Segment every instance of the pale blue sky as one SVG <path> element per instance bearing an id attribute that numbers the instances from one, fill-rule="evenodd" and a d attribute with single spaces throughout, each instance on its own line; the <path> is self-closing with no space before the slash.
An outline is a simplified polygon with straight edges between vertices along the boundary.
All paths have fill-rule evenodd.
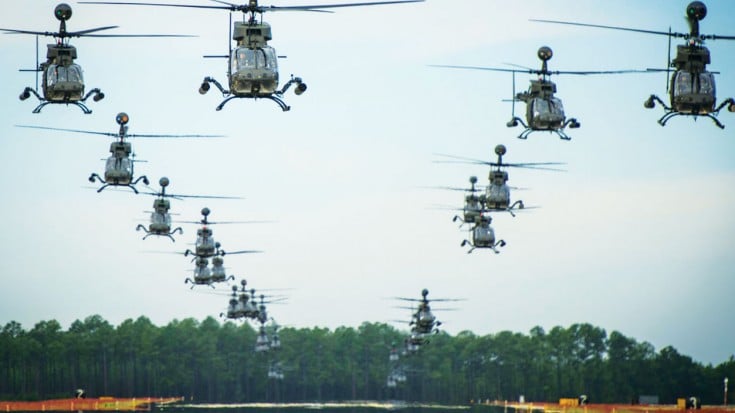
<path id="1" fill-rule="evenodd" d="M 144 314 L 160 325 L 175 318 L 217 316 L 228 299 L 190 291 L 183 281 L 193 267 L 187 258 L 146 251 L 183 251 L 195 238 L 196 226 L 188 225 L 176 243 L 156 238 L 143 241 L 134 228 L 150 209 L 153 197 L 88 189 L 88 174 L 102 171 L 110 140 L 104 137 L 15 128 L 19 124 L 115 132 L 118 111 L 130 114 L 130 133 L 203 133 L 228 135 L 218 140 L 132 140 L 137 157 L 148 161 L 137 168 L 154 182 L 164 175 L 171 179 L 171 192 L 244 196 L 244 201 L 171 201 L 182 219 L 195 220 L 202 206 L 210 206 L 213 220 L 277 220 L 272 224 L 215 227 L 214 236 L 227 249 L 263 249 L 264 255 L 224 257 L 230 272 L 255 287 L 290 288 L 288 304 L 270 308 L 279 322 L 299 327 L 357 325 L 364 321 L 387 321 L 410 316 L 385 297 L 416 295 L 428 287 L 431 296 L 465 298 L 458 311 L 437 314 L 451 334 L 467 329 L 482 334 L 587 322 L 661 347 L 670 345 L 702 362 L 720 363 L 735 353 L 735 332 L 731 305 L 735 284 L 732 233 L 735 229 L 735 115 L 724 110 L 719 118 L 728 127 L 721 131 L 707 119 L 673 118 L 665 128 L 656 123 L 663 110 L 645 110 L 642 103 L 653 92 L 665 98 L 664 74 L 554 78 L 567 113 L 582 122 L 569 143 L 543 132 L 518 141 L 519 129 L 505 128 L 510 115 L 511 74 L 431 68 L 431 64 L 499 66 L 506 62 L 537 68 L 536 50 L 544 44 L 554 49 L 550 70 L 605 70 L 665 67 L 666 37 L 532 23 L 532 17 L 685 32 L 685 1 L 545 1 L 431 0 L 418 4 L 340 10 L 336 13 L 271 13 L 264 16 L 273 28 L 273 47 L 288 58 L 280 61 L 281 77 L 301 76 L 310 88 L 303 96 L 286 95 L 292 110 L 284 114 L 270 101 L 232 100 L 220 113 L 213 110 L 221 99 L 213 88 L 205 97 L 196 92 L 204 75 L 225 83 L 226 61 L 200 56 L 226 53 L 227 12 L 74 4 L 69 31 L 119 24 L 114 33 L 186 33 L 200 36 L 192 39 L 74 39 L 88 88 L 100 87 L 107 95 L 87 116 L 75 107 L 47 106 L 40 115 L 30 113 L 36 103 L 16 98 L 35 76 L 16 70 L 34 66 L 34 37 L 0 34 L 3 53 L 0 124 L 0 184 L 7 235 L 1 241 L 0 324 L 15 319 L 30 329 L 37 321 L 55 318 L 65 325 L 96 313 L 114 324 Z M 485 182 L 488 168 L 431 163 L 436 152 L 491 160 L 497 143 L 508 146 L 507 162 L 566 161 L 566 173 L 510 170 L 510 184 L 529 189 L 512 195 L 540 208 L 515 217 L 495 215 L 495 233 L 508 243 L 499 255 L 479 250 L 468 256 L 459 244 L 467 236 L 451 222 L 452 212 L 432 209 L 433 204 L 462 204 L 462 194 L 422 188 L 428 186 L 463 186 L 471 174 Z M 56 31 L 55 1 L 40 0 L 7 5 L 0 27 Z M 712 69 L 717 71 L 718 100 L 735 95 L 735 41 L 711 41 Z M 733 1 L 708 1 L 709 14 L 700 26 L 703 34 L 732 35 Z M 517 75 L 517 89 L 526 89 L 529 76 Z M 315 1 L 274 1 L 274 5 L 311 4 Z"/>

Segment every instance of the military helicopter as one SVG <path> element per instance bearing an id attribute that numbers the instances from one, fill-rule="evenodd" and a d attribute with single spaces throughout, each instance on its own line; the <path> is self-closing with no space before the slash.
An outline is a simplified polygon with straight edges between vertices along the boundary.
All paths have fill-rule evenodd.
<path id="1" fill-rule="evenodd" d="M 213 232 L 209 225 L 233 223 L 258 223 L 267 221 L 242 221 L 220 222 L 210 222 L 207 217 L 211 213 L 210 209 L 205 207 L 201 211 L 203 218 L 199 221 L 181 221 L 185 223 L 189 223 L 202 224 L 201 228 L 197 230 L 197 237 L 194 250 L 187 249 L 184 253 L 184 256 L 193 255 L 197 258 L 208 258 L 230 254 L 259 253 L 263 251 L 248 250 L 225 252 L 221 247 L 220 242 L 215 242 L 212 236 Z"/>
<path id="2" fill-rule="evenodd" d="M 547 167 L 554 165 L 563 165 L 563 163 L 555 162 L 509 163 L 503 163 L 503 157 L 507 152 L 507 148 L 503 145 L 497 145 L 494 150 L 498 158 L 497 162 L 491 162 L 451 155 L 437 154 L 439 156 L 450 158 L 450 160 L 434 161 L 438 163 L 464 163 L 486 165 L 496 168 L 490 170 L 488 178 L 489 182 L 484 195 L 474 195 L 479 191 L 475 186 L 478 177 L 470 177 L 470 188 L 442 187 L 445 189 L 466 191 L 470 194 L 465 196 L 465 204 L 463 210 L 463 216 L 454 216 L 453 221 L 461 220 L 465 223 L 474 224 L 483 211 L 507 211 L 514 217 L 513 208 L 524 209 L 525 205 L 521 199 L 511 203 L 510 191 L 511 187 L 507 185 L 508 173 L 503 169 L 510 167 L 542 170 L 561 171 L 563 170 Z"/>
<path id="3" fill-rule="evenodd" d="M 147 229 L 144 225 L 137 225 L 136 230 L 143 230 L 146 234 L 143 238 L 144 240 L 151 235 L 168 237 L 171 241 L 175 242 L 173 235 L 177 232 L 182 235 L 183 231 L 180 227 L 171 230 L 170 203 L 166 198 L 182 199 L 187 198 L 222 199 L 241 199 L 236 197 L 211 196 L 199 195 L 186 195 L 166 193 L 166 187 L 171 183 L 167 177 L 163 177 L 158 180 L 162 190 L 155 192 L 140 192 L 144 194 L 152 195 L 158 197 L 154 201 L 149 224 Z"/>
<path id="4" fill-rule="evenodd" d="M 411 343 L 418 346 L 428 343 L 428 337 L 432 334 L 440 333 L 438 327 L 443 324 L 436 319 L 430 308 L 430 301 L 427 297 L 429 293 L 428 288 L 421 291 L 422 298 L 418 299 L 402 297 L 395 297 L 402 301 L 418 302 L 417 306 L 412 314 L 412 318 L 409 324 L 411 327 L 411 334 L 408 339 L 407 343 Z M 451 299 L 442 298 L 432 300 L 437 302 L 462 301 L 459 299 Z M 413 310 L 413 307 L 401 307 Z"/>
<path id="5" fill-rule="evenodd" d="M 125 141 L 126 138 L 193 138 L 222 137 L 218 135 L 197 135 L 193 134 L 177 135 L 149 134 L 127 134 L 128 126 L 126 126 L 130 119 L 126 113 L 121 112 L 116 115 L 116 121 L 120 126 L 119 131 L 115 133 L 68 129 L 23 125 L 15 125 L 19 127 L 59 131 L 109 136 L 119 139 L 111 143 L 109 151 L 112 155 L 107 157 L 104 178 L 93 172 L 88 179 L 92 183 L 98 181 L 103 184 L 96 192 L 100 192 L 109 186 L 129 187 L 137 194 L 139 190 L 135 187 L 141 180 L 147 186 L 150 182 L 146 176 L 134 177 L 134 156 L 131 143 Z"/>
<path id="6" fill-rule="evenodd" d="M 499 253 L 498 247 L 504 247 L 507 243 L 503 240 L 496 240 L 493 228 L 490 226 L 492 219 L 490 215 L 485 210 L 481 214 L 475 217 L 475 223 L 469 231 L 471 235 L 471 240 L 463 240 L 461 244 L 462 247 L 469 245 L 470 247 L 467 253 L 471 253 L 476 249 L 490 249 L 497 254 Z"/>
<path id="7" fill-rule="evenodd" d="M 282 97 L 290 87 L 294 86 L 296 95 L 302 95 L 308 87 L 301 78 L 292 76 L 279 90 L 278 58 L 283 56 L 278 56 L 274 48 L 268 45 L 268 41 L 272 40 L 271 26 L 262 20 L 262 13 L 276 11 L 298 11 L 329 12 L 322 9 L 421 2 L 425 0 L 405 0 L 336 4 L 293 6 L 260 6 L 257 0 L 249 0 L 247 4 L 239 5 L 223 1 L 215 0 L 223 5 L 196 5 L 130 2 L 86 1 L 79 2 L 86 4 L 131 5 L 182 7 L 205 9 L 218 9 L 230 11 L 230 38 L 236 42 L 235 48 L 230 47 L 228 55 L 204 56 L 206 58 L 229 58 L 228 73 L 229 90 L 212 77 L 205 77 L 199 89 L 199 94 L 207 94 L 212 83 L 220 91 L 225 99 L 215 108 L 220 111 L 228 101 L 236 98 L 265 99 L 273 100 L 283 111 L 291 110 Z M 231 23 L 232 12 L 243 12 L 243 22 Z"/>
<path id="8" fill-rule="evenodd" d="M 195 261 L 194 279 L 186 278 L 184 283 L 191 283 L 193 288 L 197 285 L 207 285 L 213 288 L 215 283 L 230 281 L 236 278 L 232 275 L 227 275 L 223 265 L 224 261 L 222 257 L 217 256 L 212 258 L 212 268 L 208 268 L 209 262 L 208 258 L 197 257 Z"/>
<path id="9" fill-rule="evenodd" d="M 661 126 L 665 126 L 668 120 L 676 116 L 704 116 L 710 118 L 720 129 L 725 127 L 716 117 L 720 110 L 727 106 L 729 112 L 735 112 L 735 101 L 732 97 L 725 100 L 716 106 L 715 72 L 707 71 L 706 65 L 710 63 L 710 52 L 704 45 L 705 40 L 735 40 L 735 36 L 708 35 L 700 34 L 699 27 L 699 22 L 704 19 L 707 13 L 706 5 L 700 1 L 693 1 L 687 6 L 686 16 L 690 29 L 689 33 L 671 32 L 670 27 L 668 32 L 562 21 L 532 19 L 531 21 L 610 29 L 668 36 L 668 58 L 671 58 L 671 37 L 682 38 L 687 42 L 682 45 L 677 45 L 677 53 L 675 58 L 671 60 L 666 69 L 649 69 L 649 71 L 659 72 L 663 71 L 667 72 L 667 83 L 666 87 L 670 102 L 670 107 L 654 94 L 644 101 L 644 107 L 650 109 L 654 108 L 656 103 L 660 104 L 666 112 L 658 121 Z M 668 74 L 674 68 L 669 82 Z"/>
<path id="10" fill-rule="evenodd" d="M 513 81 L 512 118 L 505 126 L 516 127 L 519 123 L 525 128 L 517 138 L 526 139 L 532 132 L 543 131 L 555 133 L 563 140 L 570 140 L 571 138 L 565 131 L 566 126 L 573 129 L 581 127 L 580 122 L 575 118 L 566 117 L 561 99 L 553 95 L 557 92 L 556 84 L 550 80 L 550 76 L 562 74 L 575 75 L 613 74 L 647 72 L 640 70 L 583 71 L 548 71 L 548 61 L 554 56 L 551 47 L 543 46 L 537 50 L 537 55 L 542 62 L 541 69 L 523 68 L 524 70 L 486 67 L 446 65 L 430 65 L 436 67 L 508 72 L 513 73 Z M 530 80 L 529 89 L 525 92 L 515 93 L 515 73 L 526 73 L 539 75 L 537 80 Z M 515 101 L 526 103 L 526 122 L 515 114 Z"/>
<path id="11" fill-rule="evenodd" d="M 220 317 L 235 320 L 239 320 L 244 318 L 255 319 L 258 313 L 258 309 L 253 302 L 252 295 L 250 295 L 246 287 L 247 283 L 244 279 L 240 281 L 241 286 L 239 292 L 237 286 L 232 286 L 232 292 L 228 307 L 225 313 L 220 313 Z"/>
<path id="12" fill-rule="evenodd" d="M 84 103 L 90 96 L 96 103 L 106 97 L 99 88 L 94 88 L 85 94 L 85 88 L 82 67 L 74 62 L 77 57 L 77 49 L 69 43 L 69 38 L 78 37 L 191 37 L 183 35 L 169 35 L 95 34 L 95 32 L 117 28 L 119 26 L 106 26 L 72 32 L 66 30 L 66 21 L 72 17 L 72 9 L 67 3 L 61 3 L 54 8 L 54 15 L 60 22 L 59 32 L 46 32 L 0 28 L 4 32 L 10 33 L 29 34 L 39 36 L 51 36 L 56 40 L 56 44 L 47 44 L 47 62 L 38 64 L 38 39 L 36 45 L 36 52 L 37 60 L 35 69 L 22 69 L 21 71 L 36 71 L 36 89 L 27 86 L 19 96 L 20 100 L 26 100 L 33 94 L 41 103 L 32 111 L 37 114 L 48 104 L 68 104 L 76 105 L 86 114 L 93 113 Z M 38 72 L 42 72 L 42 98 L 38 92 Z"/>

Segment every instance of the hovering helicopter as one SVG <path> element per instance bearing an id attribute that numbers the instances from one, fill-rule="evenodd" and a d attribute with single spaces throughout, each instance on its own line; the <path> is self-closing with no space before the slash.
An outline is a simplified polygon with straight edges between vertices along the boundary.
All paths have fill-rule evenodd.
<path id="1" fill-rule="evenodd" d="M 439 334 L 439 329 L 437 328 L 443 324 L 436 319 L 430 308 L 430 301 L 427 297 L 429 293 L 428 288 L 421 291 L 422 298 L 418 299 L 402 297 L 395 297 L 404 301 L 417 302 L 418 304 L 415 310 L 412 314 L 412 318 L 409 324 L 411 327 L 411 335 L 406 339 L 407 349 L 413 351 L 407 346 L 410 344 L 418 347 L 424 344 L 428 343 L 428 337 L 432 334 Z M 449 299 L 444 298 L 440 299 L 432 299 L 436 302 L 461 301 L 460 299 Z M 413 307 L 404 307 L 413 310 Z"/>
<path id="2" fill-rule="evenodd" d="M 267 376 L 269 379 L 282 380 L 284 379 L 284 372 L 283 374 L 284 369 L 281 363 L 279 362 L 271 362 L 269 365 L 269 370 L 268 368 Z"/>
<path id="3" fill-rule="evenodd" d="M 735 36 L 708 35 L 700 34 L 699 27 L 699 22 L 704 19 L 707 13 L 706 5 L 700 1 L 693 1 L 687 6 L 686 16 L 690 29 L 689 33 L 668 32 L 562 21 L 532 19 L 531 21 L 610 29 L 668 36 L 668 58 L 671 58 L 671 37 L 682 38 L 687 42 L 682 45 L 677 45 L 677 53 L 675 58 L 671 60 L 666 69 L 649 69 L 649 71 L 659 72 L 663 71 L 667 72 L 667 94 L 669 94 L 670 106 L 666 105 L 659 97 L 653 94 L 644 101 L 644 107 L 650 109 L 654 108 L 656 103 L 660 104 L 666 112 L 658 121 L 661 126 L 665 126 L 668 120 L 676 116 L 704 116 L 710 118 L 720 129 L 725 127 L 716 117 L 720 110 L 727 106 L 729 112 L 735 112 L 735 101 L 732 97 L 725 100 L 716 106 L 715 72 L 708 72 L 706 66 L 711 63 L 709 50 L 704 46 L 705 40 L 735 40 Z M 669 82 L 668 78 L 669 68 L 675 68 Z"/>
<path id="4" fill-rule="evenodd" d="M 566 117 L 561 99 L 553 95 L 557 92 L 556 84 L 550 80 L 550 76 L 559 74 L 578 75 L 611 74 L 646 72 L 639 70 L 583 71 L 548 71 L 548 61 L 554 56 L 551 47 L 543 46 L 538 49 L 537 55 L 542 62 L 541 69 L 523 68 L 523 70 L 485 67 L 446 65 L 431 65 L 435 67 L 466 69 L 506 72 L 513 72 L 513 81 L 512 118 L 505 126 L 516 127 L 520 123 L 525 129 L 517 138 L 526 139 L 532 132 L 545 131 L 556 134 L 563 140 L 569 140 L 572 138 L 564 132 L 566 127 L 574 129 L 581 127 L 580 122 L 575 118 Z M 516 93 L 515 88 L 515 73 L 526 73 L 539 75 L 537 80 L 530 80 L 530 86 L 526 92 Z M 526 122 L 515 114 L 515 101 L 526 103 Z"/>
<path id="5" fill-rule="evenodd" d="M 194 279 L 186 278 L 184 283 L 191 283 L 193 288 L 197 285 L 207 285 L 213 288 L 215 283 L 230 281 L 236 278 L 232 275 L 227 276 L 223 265 L 224 261 L 222 257 L 217 256 L 212 258 L 212 268 L 208 268 L 209 262 L 208 258 L 197 257 L 195 261 Z"/>
<path id="6" fill-rule="evenodd" d="M 85 88 L 82 67 L 74 62 L 77 57 L 77 49 L 69 43 L 69 38 L 78 37 L 191 37 L 183 35 L 155 35 L 95 34 L 95 32 L 117 28 L 119 26 L 107 26 L 72 32 L 66 30 L 66 21 L 72 17 L 72 9 L 67 3 L 61 3 L 54 8 L 54 15 L 60 22 L 59 32 L 46 32 L 0 28 L 3 31 L 8 33 L 29 34 L 39 36 L 51 36 L 56 40 L 56 44 L 47 44 L 47 62 L 38 64 L 38 40 L 36 44 L 36 52 L 37 60 L 35 69 L 24 69 L 20 71 L 31 71 L 36 72 L 36 89 L 27 86 L 20 95 L 20 100 L 26 100 L 33 94 L 41 103 L 32 111 L 37 114 L 48 104 L 68 104 L 76 105 L 86 114 L 93 113 L 84 103 L 90 96 L 96 103 L 106 97 L 99 88 L 94 88 L 85 94 Z M 42 98 L 38 92 L 38 72 L 42 72 Z"/>
<path id="7" fill-rule="evenodd" d="M 262 20 L 262 13 L 274 11 L 298 11 L 329 12 L 322 9 L 421 2 L 425 0 L 405 0 L 353 3 L 297 6 L 260 6 L 257 0 L 249 0 L 247 4 L 239 5 L 217 0 L 221 5 L 196 5 L 128 2 L 88 1 L 79 2 L 86 4 L 133 5 L 180 7 L 227 10 L 231 12 L 243 12 L 243 22 L 230 23 L 230 38 L 236 42 L 236 48 L 230 47 L 228 55 L 214 56 L 203 56 L 207 58 L 229 58 L 228 73 L 229 90 L 212 77 L 205 77 L 199 89 L 199 94 L 207 94 L 212 84 L 220 91 L 225 99 L 215 108 L 220 111 L 228 101 L 236 98 L 263 99 L 273 100 L 283 111 L 291 110 L 282 97 L 290 87 L 294 86 L 296 95 L 302 95 L 308 87 L 301 78 L 292 76 L 279 90 L 278 58 L 283 56 L 278 56 L 274 48 L 268 45 L 268 41 L 272 40 L 271 26 Z"/>
<path id="8" fill-rule="evenodd" d="M 146 234 L 143 238 L 144 240 L 152 235 L 168 237 L 171 241 L 175 242 L 173 235 L 177 232 L 183 235 L 183 231 L 179 226 L 171 231 L 170 202 L 166 198 L 172 198 L 176 199 L 189 198 L 222 199 L 240 199 L 236 197 L 210 196 L 200 195 L 186 195 L 166 193 L 165 191 L 170 182 L 168 178 L 163 177 L 158 181 L 162 189 L 158 192 L 141 192 L 141 193 L 155 196 L 158 198 L 153 201 L 153 210 L 150 216 L 150 223 L 147 229 L 144 225 L 137 225 L 136 230 L 143 230 Z"/>
<path id="9" fill-rule="evenodd" d="M 201 210 L 203 218 L 199 221 L 182 221 L 186 223 L 202 224 L 201 228 L 197 230 L 197 237 L 194 251 L 188 249 L 184 252 L 184 256 L 193 255 L 197 258 L 208 258 L 212 257 L 236 254 L 259 253 L 263 251 L 249 250 L 226 252 L 222 249 L 220 242 L 215 242 L 212 236 L 213 232 L 209 225 L 232 223 L 249 223 L 266 222 L 264 221 L 212 222 L 208 221 L 208 216 L 211 211 L 206 207 Z"/>
<path id="10" fill-rule="evenodd" d="M 471 253 L 476 249 L 490 249 L 497 254 L 499 253 L 497 247 L 504 247 L 507 243 L 503 240 L 496 240 L 493 228 L 490 226 L 492 219 L 490 215 L 483 211 L 481 214 L 475 217 L 475 222 L 472 228 L 470 229 L 471 239 L 462 241 L 461 246 L 469 245 L 471 247 L 467 253 Z"/>
<path id="11" fill-rule="evenodd" d="M 112 155 L 107 157 L 104 178 L 93 172 L 88 179 L 92 183 L 98 181 L 103 184 L 96 192 L 100 192 L 109 186 L 118 186 L 131 188 L 136 194 L 140 191 L 134 186 L 141 181 L 146 185 L 150 183 L 146 175 L 135 178 L 134 173 L 134 156 L 131 143 L 125 142 L 125 138 L 191 138 L 222 137 L 218 135 L 173 135 L 151 134 L 127 134 L 129 117 L 126 113 L 122 112 L 116 115 L 116 121 L 120 126 L 118 133 L 113 133 L 68 129 L 23 125 L 15 125 L 19 127 L 60 131 L 108 136 L 120 139 L 111 143 L 109 151 Z"/>
<path id="12" fill-rule="evenodd" d="M 479 191 L 476 187 L 477 177 L 470 177 L 470 188 L 442 187 L 445 189 L 466 191 L 469 193 L 465 197 L 465 203 L 462 216 L 454 216 L 453 221 L 461 220 L 465 223 L 474 224 L 479 216 L 485 211 L 507 211 L 514 217 L 513 208 L 524 209 L 525 205 L 521 199 L 511 203 L 510 191 L 511 187 L 507 185 L 509 177 L 504 168 L 510 167 L 543 170 L 560 171 L 563 170 L 547 167 L 554 165 L 563 165 L 563 163 L 555 162 L 511 163 L 503 163 L 503 157 L 507 152 L 507 148 L 503 145 L 497 145 L 494 150 L 498 158 L 497 163 L 450 155 L 436 154 L 452 160 L 434 161 L 438 163 L 464 163 L 484 165 L 496 167 L 489 172 L 488 180 L 489 182 L 484 195 L 475 195 Z"/>
<path id="13" fill-rule="evenodd" d="M 257 318 L 258 310 L 246 288 L 247 283 L 244 279 L 240 281 L 241 286 L 238 293 L 238 286 L 232 286 L 232 293 L 226 313 L 220 313 L 220 316 L 228 319 L 239 320 L 245 318 L 253 319 Z"/>

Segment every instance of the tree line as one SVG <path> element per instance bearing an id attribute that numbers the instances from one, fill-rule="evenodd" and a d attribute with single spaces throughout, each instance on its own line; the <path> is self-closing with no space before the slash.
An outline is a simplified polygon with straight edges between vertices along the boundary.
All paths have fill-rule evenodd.
<path id="1" fill-rule="evenodd" d="M 401 353 L 406 332 L 383 323 L 364 323 L 358 327 L 279 329 L 281 347 L 267 352 L 253 352 L 257 333 L 249 324 L 221 323 L 213 318 L 175 320 L 160 328 L 145 317 L 125 320 L 116 328 L 97 314 L 74 322 L 66 332 L 56 320 L 42 321 L 27 331 L 17 322 L 8 322 L 0 333 L 0 400 L 34 400 L 69 396 L 79 387 L 92 396 L 142 397 L 147 396 L 183 396 L 196 402 L 210 402 L 372 400 L 394 399 L 447 403 L 466 403 L 471 400 L 502 400 L 551 401 L 585 394 L 592 403 L 630 403 L 642 395 L 657 395 L 662 404 L 674 404 L 677 398 L 696 396 L 705 404 L 723 404 L 723 378 L 735 378 L 735 355 L 718 365 L 704 365 L 668 346 L 657 351 L 652 345 L 585 323 L 545 330 L 537 326 L 526 334 L 507 331 L 481 336 L 465 331 L 454 336 L 439 332 L 415 354 L 400 354 L 399 362 L 388 360 L 392 346 Z M 397 368 L 407 377 L 395 387 L 387 386 L 387 377 Z M 269 378 L 268 370 L 276 362 L 282 367 L 283 378 Z"/>

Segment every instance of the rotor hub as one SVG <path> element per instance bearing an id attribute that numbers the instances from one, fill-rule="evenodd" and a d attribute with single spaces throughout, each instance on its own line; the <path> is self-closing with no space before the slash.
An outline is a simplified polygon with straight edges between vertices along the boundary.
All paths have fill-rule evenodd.
<path id="1" fill-rule="evenodd" d="M 54 10 L 54 14 L 57 19 L 61 21 L 65 21 L 70 19 L 72 15 L 72 10 L 71 8 L 68 4 L 64 3 L 60 3 L 62 4 L 57 5 L 55 9 Z"/>

